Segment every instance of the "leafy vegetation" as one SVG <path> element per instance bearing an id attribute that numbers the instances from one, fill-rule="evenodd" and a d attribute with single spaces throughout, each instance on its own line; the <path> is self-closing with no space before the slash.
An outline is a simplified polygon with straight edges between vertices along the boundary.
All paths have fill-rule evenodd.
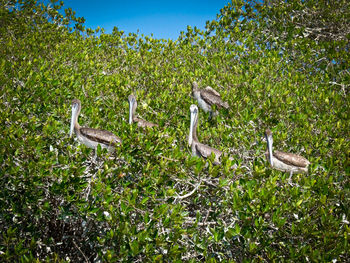
<path id="1" fill-rule="evenodd" d="M 63 3 L 45 5 L 33 0 L 1 0 L 0 11 L 0 104 L 1 108 L 0 187 L 0 259 L 4 262 L 52 261 L 56 262 L 101 261 L 234 261 L 238 262 L 263 261 L 346 261 L 349 257 L 349 179 L 350 169 L 349 110 L 350 57 L 349 52 L 349 2 L 344 0 L 331 6 L 325 1 L 233 1 L 222 9 L 216 20 L 208 22 L 206 32 L 190 27 L 175 41 L 134 34 L 127 34 L 115 27 L 111 35 L 85 28 L 83 18 L 78 18 L 72 10 L 62 11 Z M 222 165 L 213 167 L 212 161 L 192 157 L 187 142 L 189 127 L 189 106 L 195 102 L 191 96 L 192 80 L 216 88 L 231 106 L 230 111 L 221 111 L 213 122 L 207 122 L 208 115 L 200 110 L 199 137 L 201 141 L 226 152 Z M 112 155 L 98 147 L 97 160 L 93 160 L 94 151 L 68 137 L 71 101 L 78 97 L 82 102 L 82 113 L 79 120 L 83 126 L 108 129 L 123 139 L 123 144 Z M 308 174 L 292 176 L 270 169 L 265 158 L 266 143 L 262 136 L 266 127 L 273 129 L 276 149 L 302 154 L 312 162 Z M 132 92 L 137 96 L 139 103 L 137 114 L 145 119 L 159 124 L 159 128 L 144 130 L 128 124 L 128 97 Z"/>

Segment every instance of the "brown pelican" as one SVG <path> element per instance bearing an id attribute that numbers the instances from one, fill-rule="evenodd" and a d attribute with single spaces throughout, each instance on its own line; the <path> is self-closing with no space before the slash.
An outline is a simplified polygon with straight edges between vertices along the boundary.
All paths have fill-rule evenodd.
<path id="1" fill-rule="evenodd" d="M 194 98 L 198 101 L 198 105 L 206 112 L 210 111 L 210 119 L 214 113 L 213 114 L 211 105 L 215 105 L 219 108 L 223 108 L 228 109 L 229 107 L 228 103 L 223 101 L 221 98 L 220 94 L 215 90 L 209 86 L 202 90 L 198 89 L 198 85 L 196 81 L 195 80 L 192 84 L 192 94 Z M 216 112 L 215 115 L 217 114 Z"/>
<path id="2" fill-rule="evenodd" d="M 158 125 L 138 118 L 135 116 L 135 112 L 137 107 L 137 103 L 136 99 L 134 95 L 130 95 L 128 98 L 129 104 L 129 124 L 132 124 L 132 122 L 137 122 L 138 126 L 141 127 L 151 127 L 158 126 Z"/>
<path id="3" fill-rule="evenodd" d="M 290 153 L 286 153 L 278 151 L 272 151 L 272 147 L 273 141 L 272 133 L 268 128 L 265 132 L 265 134 L 267 141 L 267 147 L 266 156 L 271 166 L 272 167 L 278 170 L 286 172 L 290 172 L 291 176 L 294 173 L 300 173 L 307 172 L 308 170 L 308 166 L 310 163 L 307 159 L 301 156 L 294 154 Z"/>
<path id="4" fill-rule="evenodd" d="M 70 138 L 74 131 L 78 138 L 78 140 L 87 146 L 96 149 L 99 144 L 104 148 L 108 149 L 108 151 L 113 151 L 116 144 L 123 142 L 121 139 L 109 131 L 90 128 L 82 127 L 81 128 L 78 122 L 78 117 L 80 113 L 81 107 L 81 101 L 75 98 L 72 102 L 72 113 L 70 129 Z"/>
<path id="5" fill-rule="evenodd" d="M 190 121 L 190 130 L 189 134 L 188 143 L 191 147 L 192 151 L 192 155 L 200 157 L 207 158 L 212 154 L 210 153 L 214 153 L 215 157 L 214 164 L 220 164 L 220 163 L 219 159 L 222 154 L 222 152 L 218 150 L 207 145 L 201 144 L 198 140 L 196 131 L 198 122 L 198 108 L 196 105 L 192 104 L 190 107 L 191 118 Z"/>

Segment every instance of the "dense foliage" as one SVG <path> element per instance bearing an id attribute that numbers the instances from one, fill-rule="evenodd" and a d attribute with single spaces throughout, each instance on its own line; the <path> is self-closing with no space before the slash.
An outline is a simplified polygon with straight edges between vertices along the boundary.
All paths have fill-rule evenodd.
<path id="1" fill-rule="evenodd" d="M 53 261 L 61 262 L 98 261 L 221 261 L 345 261 L 349 259 L 350 154 L 349 111 L 350 56 L 349 51 L 349 2 L 344 0 L 330 6 L 327 1 L 233 1 L 222 9 L 216 20 L 208 22 L 206 32 L 190 27 L 175 41 L 134 34 L 127 35 L 116 27 L 111 35 L 84 28 L 84 19 L 76 17 L 72 9 L 62 11 L 63 3 L 45 5 L 33 0 L 0 0 L 0 108 L 0 129 L 2 136 L 0 144 L 0 258 L 2 262 Z M 187 142 L 189 127 L 189 106 L 195 102 L 191 96 L 192 80 L 217 88 L 232 108 L 228 111 L 221 111 L 214 121 L 208 122 L 208 114 L 199 111 L 199 140 L 226 152 L 221 166 L 213 166 L 212 161 L 192 157 Z M 99 147 L 94 161 L 94 151 L 68 137 L 71 101 L 78 97 L 82 102 L 81 125 L 110 130 L 123 139 L 123 144 L 112 155 Z M 266 142 L 262 139 L 266 127 L 273 129 L 276 149 L 305 155 L 312 163 L 307 174 L 291 176 L 271 169 L 265 158 Z M 145 119 L 159 124 L 159 128 L 144 130 L 127 123 L 128 107 L 127 96 L 135 93 L 140 103 L 136 113 Z"/>

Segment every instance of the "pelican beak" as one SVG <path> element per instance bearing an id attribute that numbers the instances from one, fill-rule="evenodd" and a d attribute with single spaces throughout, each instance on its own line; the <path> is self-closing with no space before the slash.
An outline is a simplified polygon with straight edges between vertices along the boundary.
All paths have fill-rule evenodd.
<path id="1" fill-rule="evenodd" d="M 132 124 L 133 118 L 132 113 L 133 115 L 132 111 L 133 109 L 133 101 L 131 100 L 129 100 L 129 124 Z"/>
<path id="2" fill-rule="evenodd" d="M 272 147 L 273 141 L 272 136 L 268 136 L 266 137 L 267 141 L 267 145 L 269 153 L 269 161 L 271 166 L 273 166 L 273 162 Z"/>
<path id="3" fill-rule="evenodd" d="M 188 143 L 190 147 L 192 145 L 193 137 L 193 129 L 195 117 L 195 113 L 191 111 L 190 124 L 190 130 L 189 132 Z"/>
<path id="4" fill-rule="evenodd" d="M 77 114 L 78 106 L 75 104 L 73 104 L 72 107 L 72 114 L 71 118 L 70 131 L 69 137 L 73 137 L 72 136 L 74 130 L 74 126 L 77 118 Z"/>

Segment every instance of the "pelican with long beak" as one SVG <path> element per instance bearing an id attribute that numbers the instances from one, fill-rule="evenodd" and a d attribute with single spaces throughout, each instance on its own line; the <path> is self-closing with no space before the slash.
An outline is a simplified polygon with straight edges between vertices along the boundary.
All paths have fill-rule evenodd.
<path id="1" fill-rule="evenodd" d="M 308 171 L 308 167 L 310 163 L 307 159 L 299 155 L 277 151 L 272 152 L 274 151 L 272 150 L 273 140 L 272 133 L 268 128 L 265 132 L 265 134 L 267 142 L 267 147 L 266 156 L 272 168 L 274 168 L 278 170 L 286 172 L 290 172 L 291 176 L 294 173 L 303 173 Z"/>
<path id="2" fill-rule="evenodd" d="M 136 116 L 135 114 L 137 106 L 137 101 L 134 95 L 130 95 L 128 98 L 129 104 L 129 124 L 132 124 L 133 122 L 137 122 L 137 126 L 145 128 L 146 127 L 151 127 L 158 126 L 158 125 L 144 120 L 137 117 Z"/>
<path id="3" fill-rule="evenodd" d="M 197 100 L 199 106 L 206 112 L 210 112 L 210 120 L 213 115 L 217 115 L 217 112 L 214 113 L 212 109 L 212 105 L 216 105 L 219 108 L 223 108 L 227 109 L 229 108 L 229 104 L 228 103 L 223 101 L 219 93 L 215 90 L 209 86 L 203 89 L 198 89 L 198 84 L 195 80 L 192 84 L 192 93 L 193 97 Z"/>
<path id="4" fill-rule="evenodd" d="M 206 159 L 207 158 L 212 154 L 210 153 L 214 153 L 215 157 L 214 164 L 219 164 L 221 163 L 219 159 L 222 154 L 222 151 L 218 150 L 207 145 L 205 145 L 199 142 L 197 136 L 196 129 L 197 131 L 198 117 L 198 108 L 196 105 L 192 104 L 190 107 L 190 128 L 188 140 L 188 143 L 192 150 L 192 155 L 195 156 L 202 157 Z"/>
<path id="5" fill-rule="evenodd" d="M 70 138 L 74 131 L 79 141 L 89 147 L 96 149 L 99 144 L 102 148 L 106 148 L 109 151 L 113 151 L 116 145 L 122 143 L 122 140 L 111 132 L 104 130 L 89 128 L 84 127 L 80 127 L 78 120 L 81 108 L 81 101 L 75 98 L 72 102 L 72 112 L 70 130 Z"/>

